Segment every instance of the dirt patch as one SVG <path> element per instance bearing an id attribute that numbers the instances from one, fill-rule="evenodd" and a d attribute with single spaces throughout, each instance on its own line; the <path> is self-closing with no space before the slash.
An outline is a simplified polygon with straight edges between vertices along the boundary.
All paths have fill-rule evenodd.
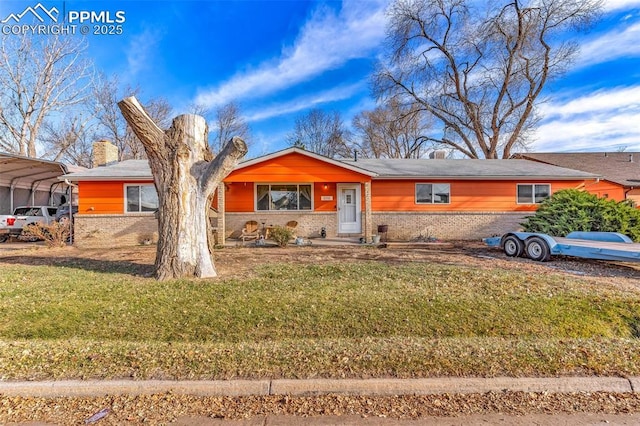
<path id="1" fill-rule="evenodd" d="M 145 424 L 213 425 L 218 424 L 255 425 L 273 424 L 286 425 L 310 424 L 315 425 L 395 425 L 414 420 L 423 425 L 475 425 L 498 424 L 521 425 L 591 425 L 611 423 L 618 425 L 637 424 L 640 407 L 640 397 L 635 394 L 582 393 L 574 394 L 525 393 L 520 392 L 491 392 L 484 394 L 453 394 L 388 397 L 333 395 L 301 397 L 280 396 L 220 397 L 204 397 L 177 395 L 172 393 L 136 396 L 109 396 L 93 398 L 0 398 L 0 422 L 47 422 L 47 424 L 74 425 L 86 423 L 98 413 L 107 414 L 96 425 Z"/>
<path id="2" fill-rule="evenodd" d="M 264 265 L 281 263 L 296 264 L 320 264 L 365 261 L 375 261 L 394 265 L 417 262 L 456 265 L 483 269 L 498 268 L 520 271 L 524 274 L 563 274 L 582 277 L 597 283 L 615 285 L 630 290 L 640 290 L 640 263 L 607 262 L 557 256 L 550 262 L 540 263 L 524 258 L 508 258 L 498 249 L 490 248 L 479 242 L 454 241 L 446 243 L 395 247 L 379 247 L 355 245 L 333 246 L 291 246 L 283 248 L 273 246 L 259 247 L 252 246 L 232 247 L 216 250 L 213 257 L 220 277 L 231 278 L 243 278 L 253 274 L 255 270 Z M 114 271 L 144 276 L 152 276 L 156 250 L 156 246 L 139 246 L 106 250 L 102 249 L 80 249 L 73 247 L 52 249 L 23 242 L 22 247 L 5 248 L 0 245 L 0 263 L 10 263 L 30 265 L 57 265 L 103 271 Z"/>

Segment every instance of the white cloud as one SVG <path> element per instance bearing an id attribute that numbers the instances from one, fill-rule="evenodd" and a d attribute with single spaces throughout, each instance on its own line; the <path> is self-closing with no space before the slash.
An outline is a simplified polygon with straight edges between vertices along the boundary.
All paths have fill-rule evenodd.
<path id="1" fill-rule="evenodd" d="M 128 67 L 126 72 L 129 77 L 137 76 L 142 71 L 152 66 L 152 61 L 156 54 L 156 49 L 161 39 L 162 35 L 160 31 L 156 29 L 145 29 L 144 31 L 131 37 L 126 54 Z"/>
<path id="2" fill-rule="evenodd" d="M 348 0 L 343 3 L 341 11 L 337 14 L 331 9 L 324 7 L 319 8 L 301 30 L 293 46 L 283 49 L 279 58 L 272 62 L 262 64 L 254 70 L 239 73 L 219 86 L 202 92 L 197 97 L 194 103 L 213 107 L 233 101 L 272 94 L 313 78 L 328 70 L 337 69 L 351 59 L 368 57 L 384 38 L 385 30 L 385 19 L 384 10 L 387 3 L 368 1 Z"/>
<path id="3" fill-rule="evenodd" d="M 248 113 L 246 119 L 250 122 L 255 122 L 300 111 L 320 105 L 349 98 L 366 87 L 366 83 L 362 82 L 346 86 L 337 87 L 320 93 L 316 93 L 309 96 L 300 97 L 287 102 L 281 103 L 270 107 L 260 108 L 259 110 Z"/>
<path id="4" fill-rule="evenodd" d="M 623 28 L 623 24 L 604 34 L 581 45 L 580 50 L 580 54 L 575 67 L 584 67 L 602 63 L 619 58 L 640 56 L 640 43 L 637 42 L 640 40 L 640 22 L 636 22 Z"/>
<path id="5" fill-rule="evenodd" d="M 606 12 L 632 8 L 636 7 L 640 7 L 640 0 L 606 0 L 603 7 Z"/>
<path id="6" fill-rule="evenodd" d="M 564 98 L 572 97 L 572 99 L 562 103 L 545 103 L 540 106 L 539 111 L 547 117 L 553 116 L 564 119 L 579 114 L 598 112 L 603 112 L 622 109 L 626 107 L 633 108 L 640 108 L 640 86 L 631 86 L 627 87 L 610 88 L 597 91 L 590 94 L 578 97 L 564 95 Z"/>
<path id="7" fill-rule="evenodd" d="M 640 86 L 613 88 L 599 91 L 565 102 L 548 103 L 541 106 L 540 111 L 545 118 L 536 133 L 536 141 L 531 148 L 535 151 L 579 151 L 612 150 L 622 147 L 626 147 L 631 150 L 640 150 Z"/>
<path id="8" fill-rule="evenodd" d="M 612 87 L 585 94 L 577 92 L 578 89 L 555 95 L 556 101 L 540 105 L 539 111 L 544 118 L 536 134 L 536 141 L 531 148 L 535 151 L 612 151 L 624 147 L 628 149 L 640 149 L 640 85 Z M 608 0 L 604 5 L 605 12 L 630 12 L 607 31 L 584 41 L 575 68 L 585 68 L 619 59 L 640 57 L 640 21 L 638 21 L 638 11 L 633 9 L 640 7 L 640 0 Z"/>

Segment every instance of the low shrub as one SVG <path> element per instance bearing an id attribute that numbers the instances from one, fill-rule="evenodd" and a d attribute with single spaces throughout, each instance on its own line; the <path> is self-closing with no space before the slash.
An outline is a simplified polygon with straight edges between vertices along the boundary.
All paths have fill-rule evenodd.
<path id="1" fill-rule="evenodd" d="M 48 247 L 61 247 L 65 246 L 70 236 L 70 225 L 69 221 L 63 221 L 59 222 L 53 222 L 50 224 L 40 223 L 40 222 L 27 225 L 23 228 L 21 238 L 31 239 L 44 240 Z"/>
<path id="2" fill-rule="evenodd" d="M 535 215 L 528 217 L 522 225 L 525 231 L 545 233 L 554 236 L 564 236 L 573 231 L 591 231 L 618 232 L 626 235 L 635 241 L 640 241 L 640 209 L 635 208 L 632 202 L 626 201 L 617 202 L 606 198 L 600 198 L 588 192 L 574 189 L 568 189 L 556 192 L 552 196 L 541 203 Z"/>
<path id="3" fill-rule="evenodd" d="M 275 226 L 270 232 L 269 236 L 276 242 L 279 247 L 286 247 L 291 239 L 293 238 L 294 234 L 293 230 L 287 227 Z"/>

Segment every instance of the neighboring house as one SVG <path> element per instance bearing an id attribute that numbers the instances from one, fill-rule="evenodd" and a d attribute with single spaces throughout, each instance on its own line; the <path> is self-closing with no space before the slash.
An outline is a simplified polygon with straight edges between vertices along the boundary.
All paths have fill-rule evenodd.
<path id="1" fill-rule="evenodd" d="M 287 149 L 239 163 L 218 189 L 214 204 L 218 211 L 217 226 L 219 234 L 228 237 L 237 236 L 247 221 L 256 220 L 263 226 L 283 225 L 292 220 L 298 221 L 297 235 L 318 238 L 324 228 L 328 237 L 361 236 L 369 241 L 380 225 L 388 225 L 388 239 L 407 240 L 434 238 L 445 239 L 476 239 L 518 228 L 522 219 L 535 211 L 537 204 L 557 190 L 568 188 L 580 188 L 596 182 L 600 175 L 524 160 L 368 159 L 336 160 L 296 148 Z M 81 245 L 138 244 L 157 229 L 153 212 L 158 204 L 150 170 L 146 161 L 125 161 L 115 164 L 63 176 L 79 185 L 79 211 L 76 217 L 76 242 Z"/>
<path id="2" fill-rule="evenodd" d="M 596 182 L 587 183 L 584 189 L 599 196 L 613 199 L 619 201 L 631 199 L 640 207 L 640 152 L 591 152 L 587 153 L 532 153 L 516 154 L 514 158 L 524 159 L 597 174 L 603 177 Z"/>

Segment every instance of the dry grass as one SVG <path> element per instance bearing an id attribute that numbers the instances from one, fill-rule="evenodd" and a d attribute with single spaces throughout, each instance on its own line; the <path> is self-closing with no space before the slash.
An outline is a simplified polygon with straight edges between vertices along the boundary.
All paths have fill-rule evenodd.
<path id="1" fill-rule="evenodd" d="M 219 378 L 406 377 L 459 376 L 638 375 L 640 300 L 635 269 L 591 263 L 566 263 L 574 273 L 562 272 L 563 263 L 539 265 L 475 250 L 390 251 L 360 248 L 328 249 L 294 247 L 287 249 L 226 249 L 216 253 L 224 277 L 209 281 L 184 280 L 161 283 L 149 278 L 153 251 L 149 249 L 81 253 L 73 249 L 6 253 L 0 255 L 0 369 L 4 379 L 87 378 Z"/>

